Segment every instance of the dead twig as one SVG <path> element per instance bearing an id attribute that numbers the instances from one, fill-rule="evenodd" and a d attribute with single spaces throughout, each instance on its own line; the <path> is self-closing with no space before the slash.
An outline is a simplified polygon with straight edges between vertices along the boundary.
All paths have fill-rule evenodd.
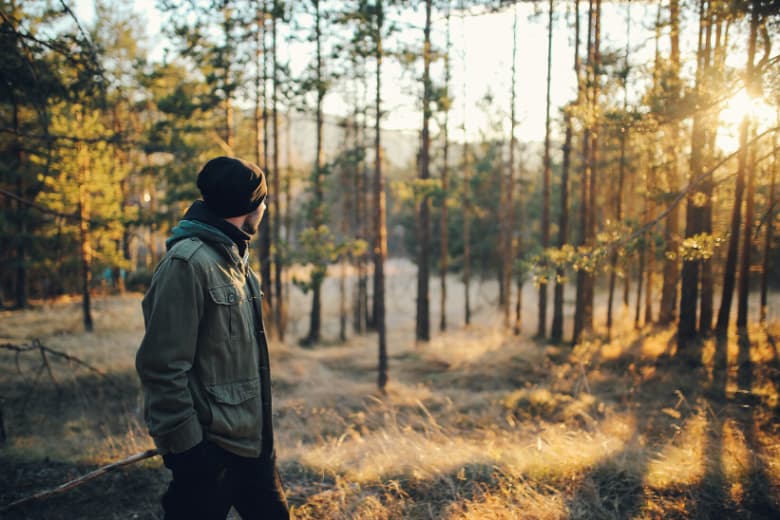
<path id="1" fill-rule="evenodd" d="M 39 350 L 42 360 L 43 365 L 46 369 L 49 376 L 58 394 L 61 394 L 61 390 L 54 375 L 50 364 L 46 355 L 46 350 L 41 346 Z"/>
<path id="2" fill-rule="evenodd" d="M 4 513 L 15 507 L 35 501 L 42 500 L 61 493 L 71 490 L 107 473 L 115 470 L 121 467 L 133 464 L 160 454 L 159 450 L 155 449 L 145 451 L 135 454 L 123 459 L 101 467 L 80 477 L 66 482 L 56 487 L 36 493 L 30 496 L 19 499 L 7 505 L 0 508 L 0 513 Z"/>
<path id="3" fill-rule="evenodd" d="M 105 372 L 89 364 L 78 358 L 64 352 L 58 351 L 42 344 L 37 339 L 33 339 L 31 345 L 0 344 L 0 349 L 4 349 L 14 351 L 17 356 L 21 353 L 36 350 L 40 351 L 44 362 L 48 365 L 45 354 L 60 358 L 72 363 L 74 363 L 100 376 L 108 379 L 109 375 Z M 17 369 L 19 370 L 17 362 Z"/>
<path id="4" fill-rule="evenodd" d="M 3 399 L 0 395 L 0 445 L 4 444 L 7 439 L 7 436 L 5 428 L 3 410 Z"/>

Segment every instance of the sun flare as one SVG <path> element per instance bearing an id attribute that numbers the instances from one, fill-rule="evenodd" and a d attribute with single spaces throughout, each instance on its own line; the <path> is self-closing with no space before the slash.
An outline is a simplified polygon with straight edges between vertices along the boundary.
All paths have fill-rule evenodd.
<path id="1" fill-rule="evenodd" d="M 725 152 L 731 152 L 737 149 L 739 145 L 739 126 L 746 116 L 759 125 L 759 131 L 772 123 L 776 117 L 775 110 L 761 98 L 752 96 L 745 90 L 741 89 L 725 101 L 719 116 L 719 127 L 717 139 L 717 146 Z"/>

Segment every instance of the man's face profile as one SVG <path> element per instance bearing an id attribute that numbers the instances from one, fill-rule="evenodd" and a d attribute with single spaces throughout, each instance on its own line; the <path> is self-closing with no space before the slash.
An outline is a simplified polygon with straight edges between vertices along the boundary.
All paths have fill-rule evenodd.
<path id="1" fill-rule="evenodd" d="M 266 209 L 266 204 L 264 200 L 252 213 L 248 214 L 242 226 L 243 231 L 250 235 L 255 235 L 259 229 L 259 225 L 261 221 Z"/>

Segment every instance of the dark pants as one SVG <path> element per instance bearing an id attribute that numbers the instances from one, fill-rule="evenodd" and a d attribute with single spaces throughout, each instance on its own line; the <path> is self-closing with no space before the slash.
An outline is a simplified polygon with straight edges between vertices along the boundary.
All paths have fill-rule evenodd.
<path id="1" fill-rule="evenodd" d="M 224 520 L 233 505 L 244 520 L 277 519 L 286 520 L 290 518 L 286 499 L 273 457 L 249 458 L 241 457 L 220 449 L 215 461 L 207 471 L 174 471 L 173 479 L 162 499 L 165 520 Z"/>

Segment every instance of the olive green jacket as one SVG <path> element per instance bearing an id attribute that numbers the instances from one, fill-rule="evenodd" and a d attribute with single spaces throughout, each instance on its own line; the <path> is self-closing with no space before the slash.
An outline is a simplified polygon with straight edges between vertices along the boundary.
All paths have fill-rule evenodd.
<path id="1" fill-rule="evenodd" d="M 182 220 L 167 243 L 168 251 L 156 269 L 142 305 L 145 322 L 145 334 L 136 357 L 136 367 L 144 390 L 146 423 L 157 447 L 164 452 L 178 453 L 193 447 L 205 438 L 233 453 L 249 457 L 259 456 L 262 449 L 273 449 L 270 406 L 270 380 L 267 347 L 262 321 L 259 282 L 231 239 L 214 227 L 194 220 Z"/>

